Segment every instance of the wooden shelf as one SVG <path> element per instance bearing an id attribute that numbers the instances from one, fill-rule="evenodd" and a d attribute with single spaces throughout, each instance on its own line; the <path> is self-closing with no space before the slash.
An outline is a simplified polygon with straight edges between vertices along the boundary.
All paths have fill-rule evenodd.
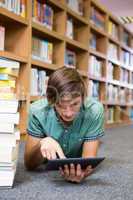
<path id="1" fill-rule="evenodd" d="M 52 30 L 50 30 L 43 25 L 42 25 L 38 22 L 32 22 L 32 25 L 33 33 L 37 33 L 35 34 L 40 35 L 44 37 L 44 36 L 50 38 L 48 37 L 52 38 L 51 37 L 54 39 L 61 41 L 63 41 L 63 36 L 60 35 L 56 32 Z"/>
<path id="2" fill-rule="evenodd" d="M 55 70 L 59 68 L 57 65 L 53 64 L 46 63 L 42 61 L 38 60 L 32 59 L 31 64 L 37 67 L 43 68 L 44 69 Z"/>
<path id="3" fill-rule="evenodd" d="M 88 51 L 88 48 L 84 47 L 86 46 L 84 45 L 79 42 L 75 40 L 70 39 L 67 37 L 65 37 L 65 42 L 69 44 L 68 45 L 72 46 L 72 48 L 76 48 L 75 51 L 83 50 L 84 51 Z"/>
<path id="4" fill-rule="evenodd" d="M 106 129 L 110 128 L 114 128 L 119 127 L 131 125 L 133 124 L 133 121 L 129 121 L 123 122 L 125 121 L 119 121 L 121 122 L 107 123 L 106 123 L 105 127 Z"/>
<path id="5" fill-rule="evenodd" d="M 13 12 L 6 10 L 8 9 L 2 8 L 0 6 L 0 19 L 3 19 L 1 21 L 8 23 L 14 22 L 12 23 L 16 22 L 21 24 L 22 25 L 26 25 L 27 27 L 28 23 L 28 22 L 29 21 L 24 18 L 20 16 L 13 13 Z"/>
<path id="6" fill-rule="evenodd" d="M 94 50 L 91 48 L 89 50 L 90 55 L 91 54 L 92 54 L 97 57 L 104 59 L 106 59 L 106 55 L 104 55 L 104 54 Z"/>
<path id="7" fill-rule="evenodd" d="M 77 70 L 80 74 L 81 75 L 84 77 L 88 77 L 87 72 L 83 70 L 78 70 L 80 69 Z"/>
<path id="8" fill-rule="evenodd" d="M 40 99 L 43 99 L 45 97 L 41 96 L 30 96 L 30 101 L 36 101 Z"/>
<path id="9" fill-rule="evenodd" d="M 107 58 L 109 62 L 113 63 L 115 65 L 120 66 L 121 62 L 117 60 L 113 59 L 109 57 Z"/>
<path id="10" fill-rule="evenodd" d="M 98 77 L 90 75 L 88 75 L 88 78 L 91 79 L 102 82 L 106 82 L 106 78 L 102 77 Z"/>
<path id="11" fill-rule="evenodd" d="M 120 44 L 121 48 L 129 52 L 133 53 L 133 49 L 130 47 L 126 45 L 122 42 Z"/>
<path id="12" fill-rule="evenodd" d="M 107 83 L 115 85 L 120 86 L 120 82 L 116 80 L 108 80 L 107 78 Z"/>
<path id="13" fill-rule="evenodd" d="M 58 9 L 63 10 L 65 10 L 65 6 L 62 2 L 61 0 L 60 2 L 57 0 L 49 0 L 48 3 L 50 5 L 53 7 L 53 6 Z"/>
<path id="14" fill-rule="evenodd" d="M 119 46 L 120 44 L 120 42 L 116 39 L 110 35 L 108 33 L 108 39 L 114 43 Z"/>
<path id="15" fill-rule="evenodd" d="M 130 65 L 125 65 L 125 64 L 121 62 L 120 66 L 125 69 L 131 71 L 133 71 L 133 67 L 129 66 Z"/>
<path id="16" fill-rule="evenodd" d="M 74 11 L 70 8 L 67 6 L 66 10 L 69 15 L 70 15 L 79 21 L 79 23 L 84 23 L 82 24 L 88 25 L 89 23 L 89 21 L 84 18 L 85 17 L 81 16 Z"/>
<path id="17" fill-rule="evenodd" d="M 107 33 L 103 30 L 97 27 L 95 24 L 91 23 L 90 24 L 90 29 L 91 29 L 97 33 L 97 34 L 101 34 L 103 36 L 107 37 Z"/>
<path id="18" fill-rule="evenodd" d="M 28 62 L 28 58 L 22 57 L 23 56 L 18 56 L 10 52 L 4 51 L 0 51 L 0 57 L 2 57 L 10 59 L 15 60 L 22 63 L 27 63 Z"/>

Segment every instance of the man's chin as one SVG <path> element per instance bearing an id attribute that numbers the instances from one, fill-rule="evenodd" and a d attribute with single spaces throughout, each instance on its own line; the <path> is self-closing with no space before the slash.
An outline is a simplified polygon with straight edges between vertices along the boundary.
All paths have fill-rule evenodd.
<path id="1" fill-rule="evenodd" d="M 75 119 L 73 118 L 68 118 L 70 119 L 66 118 L 62 118 L 64 122 L 71 122 Z"/>

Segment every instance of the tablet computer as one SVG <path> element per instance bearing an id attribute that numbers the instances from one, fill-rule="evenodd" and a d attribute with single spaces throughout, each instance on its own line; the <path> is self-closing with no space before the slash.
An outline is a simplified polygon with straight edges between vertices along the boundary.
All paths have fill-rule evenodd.
<path id="1" fill-rule="evenodd" d="M 65 167 L 63 166 L 67 164 L 69 166 L 72 162 L 75 165 L 80 164 L 82 169 L 84 169 L 89 165 L 93 166 L 91 167 L 94 168 L 99 164 L 105 159 L 105 157 L 101 157 L 89 158 L 85 158 L 79 157 L 81 158 L 72 158 L 60 159 L 56 159 L 48 160 L 47 164 L 46 162 L 46 168 L 44 169 L 49 170 L 59 170 L 59 167 L 63 167 L 61 168 Z"/>

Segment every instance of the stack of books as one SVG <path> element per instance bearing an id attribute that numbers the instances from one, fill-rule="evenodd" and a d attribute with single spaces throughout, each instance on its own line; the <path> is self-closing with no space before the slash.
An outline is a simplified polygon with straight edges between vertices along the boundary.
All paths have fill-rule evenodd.
<path id="1" fill-rule="evenodd" d="M 91 8 L 90 19 L 92 24 L 95 24 L 98 28 L 105 29 L 105 18 L 103 13 L 98 10 L 98 9 L 93 6 Z"/>
<path id="2" fill-rule="evenodd" d="M 82 16 L 83 14 L 83 0 L 67 0 L 66 2 L 68 6 L 69 7 L 78 14 Z"/>
<path id="3" fill-rule="evenodd" d="M 40 39 L 36 37 L 32 37 L 32 58 L 37 60 L 42 61 L 47 63 L 52 64 L 53 60 L 53 43 L 49 42 L 50 41 Z"/>
<path id="4" fill-rule="evenodd" d="M 4 7 L 3 8 L 7 9 L 12 12 L 23 17 L 27 16 L 26 15 L 26 1 L 24 0 L 1 0 L 0 3 L 0 7 Z"/>
<path id="5" fill-rule="evenodd" d="M 65 66 L 68 67 L 72 68 L 76 68 L 76 53 L 74 51 L 67 49 L 66 48 L 65 55 Z"/>
<path id="6" fill-rule="evenodd" d="M 16 170 L 18 154 L 18 150 L 20 137 L 20 133 L 18 128 L 16 127 L 19 123 L 19 114 L 18 110 L 19 102 L 16 97 L 17 97 L 15 92 L 16 88 L 16 82 L 19 72 L 19 63 L 15 61 L 5 59 L 1 57 L 0 58 L 0 187 L 12 187 L 13 185 Z"/>
<path id="7" fill-rule="evenodd" d="M 32 0 L 32 17 L 33 21 L 34 21 L 41 24 L 42 25 L 43 25 L 49 29 L 52 30 L 53 28 L 53 18 L 54 12 L 52 8 L 53 7 L 51 7 L 48 5 L 42 2 L 43 3 L 41 3 L 36 0 Z"/>

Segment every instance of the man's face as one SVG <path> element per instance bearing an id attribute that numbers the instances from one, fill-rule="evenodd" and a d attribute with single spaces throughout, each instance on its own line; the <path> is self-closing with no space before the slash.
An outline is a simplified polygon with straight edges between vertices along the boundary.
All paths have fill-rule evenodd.
<path id="1" fill-rule="evenodd" d="M 64 97 L 60 100 L 58 104 L 55 105 L 56 110 L 62 119 L 62 120 L 66 122 L 70 122 L 73 121 L 76 116 L 80 110 L 80 109 L 82 102 L 82 98 L 83 97 L 79 96 L 75 98 L 71 99 L 70 98 L 66 96 L 67 97 Z"/>

